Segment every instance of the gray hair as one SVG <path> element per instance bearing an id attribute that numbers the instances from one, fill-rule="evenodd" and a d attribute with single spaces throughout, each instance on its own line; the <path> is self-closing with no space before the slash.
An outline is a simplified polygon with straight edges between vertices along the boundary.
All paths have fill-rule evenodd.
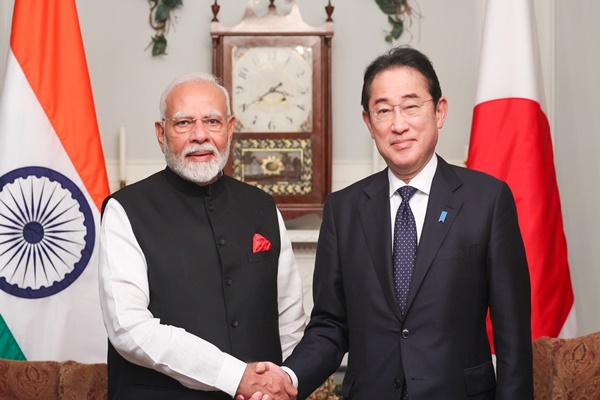
<path id="1" fill-rule="evenodd" d="M 208 82 L 221 89 L 225 96 L 227 109 L 227 116 L 231 116 L 230 99 L 229 94 L 225 87 L 221 85 L 220 80 L 210 73 L 198 72 L 192 72 L 177 78 L 170 83 L 161 95 L 159 108 L 161 117 L 163 120 L 166 116 L 166 103 L 167 99 L 173 90 L 180 85 L 190 83 Z"/>

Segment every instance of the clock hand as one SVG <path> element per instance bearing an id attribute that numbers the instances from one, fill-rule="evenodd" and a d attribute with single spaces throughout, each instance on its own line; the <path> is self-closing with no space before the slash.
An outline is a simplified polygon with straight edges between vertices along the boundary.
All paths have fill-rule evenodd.
<path id="1" fill-rule="evenodd" d="M 274 86 L 270 87 L 267 91 L 250 102 L 244 105 L 244 109 L 248 108 L 248 107 L 257 102 L 259 102 L 263 101 L 264 97 L 271 93 L 278 93 L 286 95 L 277 89 L 282 85 L 282 81 L 280 83 Z"/>
<path id="2" fill-rule="evenodd" d="M 284 98 L 288 96 L 290 97 L 294 97 L 293 96 L 292 94 L 285 91 L 275 90 L 274 93 L 278 93 L 284 96 Z"/>
<path id="3" fill-rule="evenodd" d="M 279 87 L 283 84 L 282 83 L 281 81 L 280 83 L 276 85 L 269 88 L 266 92 L 259 96 L 254 100 L 249 104 L 251 104 L 255 102 L 259 102 L 263 100 L 265 96 L 266 96 L 271 93 L 277 92 Z"/>
<path id="4" fill-rule="evenodd" d="M 260 97 L 261 101 L 263 97 L 270 93 L 277 93 L 282 95 L 283 96 L 281 100 L 284 101 L 286 101 L 286 97 L 289 96 L 293 97 L 293 95 L 292 94 L 287 92 L 287 91 L 277 89 L 282 85 L 281 81 L 279 84 L 270 88 L 268 93 L 267 93 Z"/>
<path id="5" fill-rule="evenodd" d="M 281 85 L 282 87 L 282 82 L 281 82 L 275 86 L 271 87 L 268 92 L 268 93 L 265 94 L 265 95 L 269 93 L 277 92 L 279 90 L 277 90 Z"/>

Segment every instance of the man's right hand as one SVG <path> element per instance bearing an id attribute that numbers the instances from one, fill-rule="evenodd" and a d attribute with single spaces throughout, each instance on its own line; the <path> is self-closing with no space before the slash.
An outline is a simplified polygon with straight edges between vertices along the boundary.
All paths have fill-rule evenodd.
<path id="1" fill-rule="evenodd" d="M 286 372 L 282 370 L 279 366 L 269 362 L 260 362 L 256 363 L 248 364 L 245 371 L 236 393 L 236 400 L 295 400 L 297 395 L 297 390 L 293 385 L 291 379 Z"/>

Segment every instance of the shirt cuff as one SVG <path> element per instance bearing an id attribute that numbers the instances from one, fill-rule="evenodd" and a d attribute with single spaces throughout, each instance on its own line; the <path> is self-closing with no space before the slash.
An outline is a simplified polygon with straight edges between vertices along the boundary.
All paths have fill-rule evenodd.
<path id="1" fill-rule="evenodd" d="M 215 382 L 215 387 L 220 390 L 229 394 L 233 398 L 234 398 L 246 368 L 247 364 L 230 355 L 226 355 L 220 371 Z"/>
<path id="2" fill-rule="evenodd" d="M 289 368 L 285 366 L 280 367 L 289 375 L 295 388 L 298 389 L 298 379 L 295 373 Z"/>

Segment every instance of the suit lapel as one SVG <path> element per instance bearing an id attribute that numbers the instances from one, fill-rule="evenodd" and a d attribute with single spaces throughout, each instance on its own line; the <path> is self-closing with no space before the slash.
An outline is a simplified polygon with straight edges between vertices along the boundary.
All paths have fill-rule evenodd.
<path id="1" fill-rule="evenodd" d="M 377 174 L 373 181 L 363 190 L 367 198 L 359 208 L 360 218 L 368 250 L 382 288 L 382 291 L 390 307 L 398 318 L 402 319 L 401 312 L 396 300 L 393 285 L 391 250 L 391 245 L 392 241 L 390 229 L 391 225 L 390 214 L 389 191 L 389 184 L 387 176 L 387 169 Z"/>
<path id="2" fill-rule="evenodd" d="M 432 182 L 425 219 L 419 243 L 416 261 L 407 301 L 407 314 L 411 305 L 443 241 L 451 227 L 464 201 L 454 192 L 461 186 L 462 182 L 446 162 L 438 156 L 438 166 Z"/>

